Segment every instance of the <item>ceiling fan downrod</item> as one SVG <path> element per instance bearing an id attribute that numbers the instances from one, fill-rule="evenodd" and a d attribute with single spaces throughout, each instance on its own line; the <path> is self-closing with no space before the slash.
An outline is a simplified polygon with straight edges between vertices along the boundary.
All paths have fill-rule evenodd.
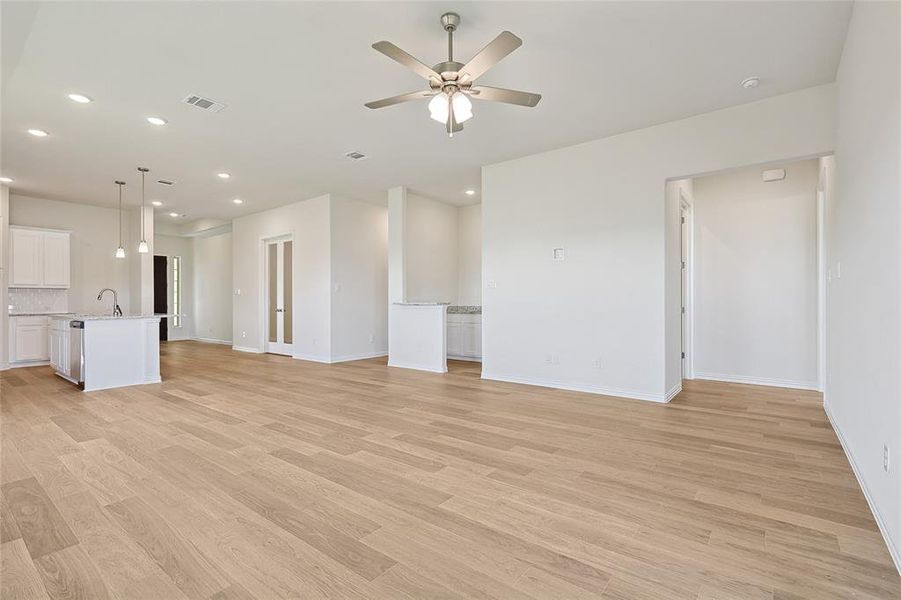
<path id="1" fill-rule="evenodd" d="M 441 15 L 441 23 L 448 35 L 448 61 L 449 63 L 453 62 L 453 34 L 460 22 L 460 16 L 456 13 L 449 12 Z"/>

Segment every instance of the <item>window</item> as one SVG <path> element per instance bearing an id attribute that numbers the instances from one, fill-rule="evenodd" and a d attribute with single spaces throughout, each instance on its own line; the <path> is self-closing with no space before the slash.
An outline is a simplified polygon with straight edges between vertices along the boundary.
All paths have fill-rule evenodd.
<path id="1" fill-rule="evenodd" d="M 181 257 L 175 255 L 172 259 L 173 285 L 173 312 L 175 315 L 173 318 L 173 327 L 181 327 L 182 292 L 182 287 L 181 274 L 182 270 Z"/>

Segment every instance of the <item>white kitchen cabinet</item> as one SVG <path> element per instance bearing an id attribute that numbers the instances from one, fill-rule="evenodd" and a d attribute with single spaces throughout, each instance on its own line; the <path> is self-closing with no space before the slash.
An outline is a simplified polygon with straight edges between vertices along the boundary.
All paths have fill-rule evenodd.
<path id="1" fill-rule="evenodd" d="M 34 362 L 42 362 L 50 360 L 49 318 L 45 316 L 25 317 L 12 316 L 9 320 L 10 324 L 9 357 L 9 363 Z"/>
<path id="2" fill-rule="evenodd" d="M 460 356 L 462 351 L 461 341 L 462 343 L 461 334 L 462 325 L 457 318 L 455 320 L 456 315 L 447 315 L 447 356 Z"/>
<path id="3" fill-rule="evenodd" d="M 53 319 L 49 331 L 49 347 L 50 363 L 54 370 L 64 375 L 69 376 L 69 332 L 68 328 L 69 320 Z"/>
<path id="4" fill-rule="evenodd" d="M 10 226 L 10 287 L 47 288 L 68 288 L 70 284 L 70 233 L 63 231 Z"/>
<path id="5" fill-rule="evenodd" d="M 43 285 L 47 287 L 57 287 L 68 288 L 70 284 L 70 237 L 68 232 L 44 232 L 43 239 Z"/>
<path id="6" fill-rule="evenodd" d="M 461 337 L 461 342 L 462 356 L 466 357 L 477 358 L 481 358 L 481 325 L 477 322 L 471 322 L 462 324 Z"/>
<path id="7" fill-rule="evenodd" d="M 452 358 L 476 360 L 481 360 L 481 315 L 475 314 L 447 314 L 447 357 Z"/>
<path id="8" fill-rule="evenodd" d="M 10 279 L 9 286 L 14 287 L 38 287 L 43 285 L 43 231 L 31 229 L 22 229 L 10 227 Z"/>

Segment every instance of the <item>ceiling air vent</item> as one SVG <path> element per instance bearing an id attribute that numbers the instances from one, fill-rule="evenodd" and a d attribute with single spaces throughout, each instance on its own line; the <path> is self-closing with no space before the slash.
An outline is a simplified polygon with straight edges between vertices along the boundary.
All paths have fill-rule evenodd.
<path id="1" fill-rule="evenodd" d="M 193 94 L 186 97 L 183 101 L 188 104 L 209 112 L 219 112 L 227 106 L 223 103 L 217 102 L 211 99 Z"/>
<path id="2" fill-rule="evenodd" d="M 160 179 L 162 180 L 158 180 L 158 183 L 163 185 L 170 186 L 174 184 L 174 182 L 169 180 L 164 180 Z"/>
<path id="3" fill-rule="evenodd" d="M 353 160 L 361 160 L 366 158 L 366 155 L 363 154 L 357 151 L 346 152 L 345 156 Z"/>

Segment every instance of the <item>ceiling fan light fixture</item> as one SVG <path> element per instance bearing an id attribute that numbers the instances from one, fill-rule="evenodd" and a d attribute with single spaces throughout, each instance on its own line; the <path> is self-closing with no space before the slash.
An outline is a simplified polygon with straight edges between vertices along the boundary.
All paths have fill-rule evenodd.
<path id="1" fill-rule="evenodd" d="M 448 93 L 442 92 L 433 97 L 428 106 L 430 113 L 430 118 L 442 124 L 446 124 L 448 120 L 451 107 L 453 111 L 455 122 L 459 124 L 471 119 L 473 115 L 472 110 L 472 102 L 462 93 L 453 93 L 450 97 L 450 103 Z"/>
<path id="2" fill-rule="evenodd" d="M 452 97 L 452 104 L 455 121 L 458 123 L 462 123 L 472 118 L 472 103 L 466 95 L 462 93 L 455 93 Z"/>
<path id="3" fill-rule="evenodd" d="M 449 115 L 449 111 L 447 95 L 441 92 L 433 97 L 428 106 L 430 113 L 430 118 L 440 123 L 445 124 L 447 121 Z"/>

